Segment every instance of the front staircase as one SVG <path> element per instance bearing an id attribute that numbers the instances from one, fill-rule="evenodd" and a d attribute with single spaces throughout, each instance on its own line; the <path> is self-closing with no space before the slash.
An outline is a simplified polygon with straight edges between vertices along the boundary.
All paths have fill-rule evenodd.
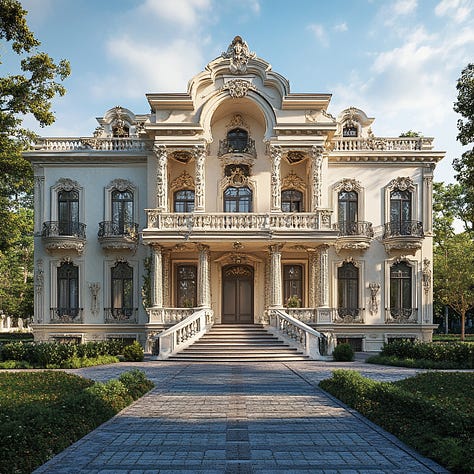
<path id="1" fill-rule="evenodd" d="M 168 358 L 169 361 L 212 362 L 281 362 L 310 360 L 303 353 L 285 343 L 264 329 L 263 325 L 253 324 L 215 324 L 211 330 L 190 346 Z"/>

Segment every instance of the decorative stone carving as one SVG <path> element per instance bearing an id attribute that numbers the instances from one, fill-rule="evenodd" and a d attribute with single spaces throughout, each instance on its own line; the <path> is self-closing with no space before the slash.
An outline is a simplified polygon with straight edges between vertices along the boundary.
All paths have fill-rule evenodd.
<path id="1" fill-rule="evenodd" d="M 290 151 L 289 150 L 286 156 L 287 161 L 291 164 L 295 164 L 299 163 L 304 160 L 306 156 L 303 152 L 299 151 Z"/>
<path id="2" fill-rule="evenodd" d="M 72 250 L 76 252 L 80 255 L 83 253 L 85 245 L 85 241 L 78 238 L 72 237 L 51 237 L 47 239 L 43 239 L 46 250 L 50 253 L 56 251 L 67 251 Z M 69 238 L 71 240 L 65 240 Z"/>
<path id="3" fill-rule="evenodd" d="M 96 315 L 99 311 L 99 302 L 98 297 L 101 287 L 100 283 L 98 282 L 89 282 L 88 285 L 91 295 L 91 304 L 90 309 L 92 313 L 92 314 Z"/>
<path id="4" fill-rule="evenodd" d="M 189 175 L 185 169 L 177 178 L 172 181 L 171 186 L 170 185 L 171 190 L 182 189 L 194 189 L 195 185 L 194 180 L 191 175 Z"/>
<path id="5" fill-rule="evenodd" d="M 369 283 L 370 295 L 370 312 L 372 315 L 377 313 L 379 308 L 377 296 L 380 289 L 380 284 L 376 282 L 371 282 Z"/>
<path id="6" fill-rule="evenodd" d="M 193 151 L 195 158 L 195 175 L 196 179 L 195 194 L 195 212 L 204 212 L 205 208 L 205 161 L 207 153 L 205 146 L 195 146 Z"/>
<path id="7" fill-rule="evenodd" d="M 277 244 L 269 246 L 270 256 L 270 289 L 271 297 L 270 306 L 276 308 L 282 308 L 282 294 L 281 261 L 281 251 L 284 245 L 280 244 Z"/>
<path id="8" fill-rule="evenodd" d="M 69 178 L 62 178 L 58 179 L 55 186 L 57 190 L 63 190 L 67 192 L 71 191 L 75 189 L 80 189 L 80 186 L 78 182 Z"/>
<path id="9" fill-rule="evenodd" d="M 236 36 L 228 47 L 226 52 L 221 53 L 221 57 L 225 59 L 230 59 L 230 66 L 229 68 L 232 74 L 239 74 L 247 72 L 247 66 L 249 59 L 253 58 L 257 55 L 255 53 L 250 51 L 246 42 L 242 40 L 241 36 Z"/>
<path id="10" fill-rule="evenodd" d="M 34 274 L 34 280 L 35 290 L 37 294 L 41 294 L 43 292 L 44 280 L 44 272 L 43 261 L 42 259 L 38 259 L 36 263 L 36 266 Z"/>
<path id="11" fill-rule="evenodd" d="M 188 163 L 192 158 L 192 153 L 188 151 L 178 150 L 179 151 L 175 151 L 171 154 L 172 158 L 181 163 Z"/>
<path id="12" fill-rule="evenodd" d="M 321 192 L 322 194 L 321 186 L 322 172 L 323 152 L 323 148 L 318 146 L 313 146 L 312 149 L 311 175 L 312 195 L 312 211 L 315 212 L 321 204 Z"/>
<path id="13" fill-rule="evenodd" d="M 319 252 L 319 257 L 320 263 L 319 268 L 320 272 L 319 273 L 320 279 L 319 283 L 320 295 L 320 301 L 319 299 L 320 306 L 327 307 L 329 304 L 329 276 L 328 253 L 328 245 L 323 245 L 318 248 Z"/>
<path id="14" fill-rule="evenodd" d="M 242 128 L 248 131 L 250 130 L 249 126 L 247 124 L 244 120 L 241 114 L 234 114 L 231 119 L 229 123 L 227 123 L 226 127 L 229 131 L 230 130 L 234 128 Z"/>
<path id="15" fill-rule="evenodd" d="M 237 188 L 247 186 L 249 185 L 249 178 L 247 174 L 241 167 L 238 166 L 230 171 L 230 175 L 226 177 L 226 186 L 232 186 Z"/>
<path id="16" fill-rule="evenodd" d="M 154 145 L 154 151 L 157 158 L 156 185 L 156 208 L 162 212 L 167 212 L 167 165 L 168 155 L 167 151 L 166 146 L 162 145 Z"/>
<path id="17" fill-rule="evenodd" d="M 163 264 L 162 247 L 158 245 L 154 244 L 152 247 L 152 255 L 153 259 L 152 270 L 152 306 L 156 308 L 163 308 Z"/>
<path id="18" fill-rule="evenodd" d="M 392 180 L 389 182 L 388 187 L 389 190 L 393 190 L 397 189 L 401 191 L 403 191 L 408 190 L 413 192 L 415 190 L 415 186 L 412 179 L 409 177 L 398 177 Z"/>
<path id="19" fill-rule="evenodd" d="M 431 263 L 429 259 L 425 258 L 423 261 L 422 279 L 424 292 L 427 296 L 431 288 L 431 268 L 430 270 Z"/>
<path id="20" fill-rule="evenodd" d="M 210 281 L 209 262 L 210 252 L 209 247 L 205 245 L 199 244 L 197 247 L 199 252 L 198 269 L 198 307 L 210 307 Z"/>
<path id="21" fill-rule="evenodd" d="M 281 186 L 282 189 L 295 189 L 302 190 L 302 192 L 305 188 L 305 181 L 300 177 L 293 172 L 295 171 L 291 171 L 289 174 L 282 179 Z"/>
<path id="22" fill-rule="evenodd" d="M 135 187 L 132 182 L 126 179 L 119 178 L 112 181 L 111 181 L 107 187 L 109 189 L 114 189 L 118 191 L 122 192 L 135 189 Z"/>
<path id="23" fill-rule="evenodd" d="M 249 90 L 252 90 L 256 91 L 258 89 L 250 82 L 245 80 L 239 79 L 234 79 L 227 82 L 222 88 L 222 90 L 229 90 L 229 95 L 233 98 L 241 98 L 246 96 Z"/>
<path id="24" fill-rule="evenodd" d="M 282 152 L 281 147 L 277 146 L 270 146 L 270 152 L 272 161 L 271 178 L 271 195 L 272 199 L 271 204 L 271 211 L 281 211 L 281 180 L 280 173 Z"/>
<path id="25" fill-rule="evenodd" d="M 342 191 L 351 192 L 351 191 L 360 192 L 362 188 L 360 183 L 358 180 L 351 178 L 344 178 L 336 185 L 335 189 L 338 191 Z"/>

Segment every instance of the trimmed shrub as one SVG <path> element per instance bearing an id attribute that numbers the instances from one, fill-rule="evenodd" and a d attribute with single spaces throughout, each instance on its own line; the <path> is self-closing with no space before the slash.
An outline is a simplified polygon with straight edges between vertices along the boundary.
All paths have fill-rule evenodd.
<path id="1" fill-rule="evenodd" d="M 125 346 L 123 350 L 123 354 L 125 361 L 135 362 L 139 362 L 143 361 L 144 357 L 144 351 L 142 347 L 138 341 L 134 341 L 132 344 Z"/>
<path id="2" fill-rule="evenodd" d="M 148 379 L 143 371 L 136 369 L 129 371 L 125 372 L 120 375 L 118 380 L 123 383 L 134 400 L 137 399 L 150 390 L 154 387 L 154 384 Z"/>
<path id="3" fill-rule="evenodd" d="M 133 400 L 132 396 L 129 393 L 126 386 L 118 380 L 111 380 L 105 383 L 97 382 L 92 386 L 86 389 L 87 392 L 101 399 L 107 405 L 113 408 L 117 412 L 129 405 Z"/>
<path id="4" fill-rule="evenodd" d="M 350 344 L 346 343 L 341 343 L 343 344 L 338 344 L 335 348 L 332 355 L 335 361 L 353 361 L 354 359 L 354 352 Z"/>

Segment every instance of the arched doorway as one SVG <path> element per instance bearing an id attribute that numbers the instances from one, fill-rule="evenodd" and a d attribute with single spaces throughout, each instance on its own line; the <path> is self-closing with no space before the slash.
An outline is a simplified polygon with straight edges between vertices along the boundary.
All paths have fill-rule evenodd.
<path id="1" fill-rule="evenodd" d="M 254 273 L 252 267 L 247 265 L 227 265 L 222 270 L 222 323 L 226 324 L 253 323 L 253 309 L 254 305 L 253 298 Z"/>

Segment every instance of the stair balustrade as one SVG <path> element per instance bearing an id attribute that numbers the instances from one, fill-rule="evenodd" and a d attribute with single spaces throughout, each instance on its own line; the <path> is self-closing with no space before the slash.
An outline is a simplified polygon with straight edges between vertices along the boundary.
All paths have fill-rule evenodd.
<path id="1" fill-rule="evenodd" d="M 182 350 L 192 344 L 208 331 L 214 322 L 213 317 L 213 310 L 206 308 L 195 312 L 183 320 L 154 337 L 154 346 L 157 347 L 157 358 L 163 360 L 168 358 L 177 352 Z"/>

